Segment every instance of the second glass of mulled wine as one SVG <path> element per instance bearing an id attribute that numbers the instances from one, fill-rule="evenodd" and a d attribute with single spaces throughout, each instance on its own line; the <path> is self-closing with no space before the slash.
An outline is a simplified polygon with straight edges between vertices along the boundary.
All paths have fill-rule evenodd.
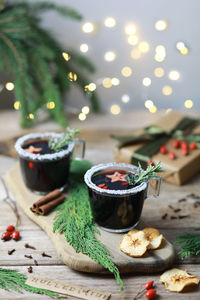
<path id="1" fill-rule="evenodd" d="M 149 184 L 149 180 L 143 181 L 135 185 L 133 179 L 137 171 L 137 167 L 129 164 L 117 163 L 108 163 L 104 164 L 96 165 L 86 172 L 84 179 L 88 187 L 91 207 L 94 219 L 97 224 L 105 230 L 111 232 L 117 232 L 119 233 L 128 231 L 137 226 L 142 212 L 144 201 L 147 197 Z M 156 176 L 152 179 L 156 181 L 156 197 L 159 193 L 161 180 L 160 176 Z"/>

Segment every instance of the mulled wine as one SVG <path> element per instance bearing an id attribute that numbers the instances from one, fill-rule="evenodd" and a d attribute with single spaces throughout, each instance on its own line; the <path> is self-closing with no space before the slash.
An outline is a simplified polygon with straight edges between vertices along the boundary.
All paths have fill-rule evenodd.
<path id="1" fill-rule="evenodd" d="M 72 142 L 62 148 L 60 151 L 56 152 L 50 148 L 48 142 L 50 137 L 59 137 L 61 134 L 53 133 L 47 133 L 35 134 L 35 133 L 24 136 L 17 140 L 15 147 L 17 151 L 19 158 L 22 175 L 25 183 L 27 187 L 33 191 L 43 193 L 49 192 L 57 188 L 63 187 L 67 185 L 69 172 L 70 163 L 74 147 L 74 143 Z"/>
<path id="2" fill-rule="evenodd" d="M 107 164 L 103 164 L 95 166 L 85 173 L 85 181 L 88 186 L 91 206 L 95 222 L 107 231 L 116 232 L 124 232 L 129 230 L 138 224 L 141 214 L 145 198 L 147 197 L 147 192 L 148 182 L 146 181 L 139 184 L 138 185 L 134 184 L 134 174 L 137 168 L 132 165 L 124 164 L 111 163 Z"/>

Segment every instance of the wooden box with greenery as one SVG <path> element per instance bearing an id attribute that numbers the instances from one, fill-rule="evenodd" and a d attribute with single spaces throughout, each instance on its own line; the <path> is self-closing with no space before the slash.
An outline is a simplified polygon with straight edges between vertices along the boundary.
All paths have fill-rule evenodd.
<path id="1" fill-rule="evenodd" d="M 71 8 L 64 6 L 58 6 L 53 3 L 47 2 L 32 2 L 24 1 L 0 0 L 0 53 L 1 57 L 0 64 L 0 71 L 6 72 L 11 78 L 15 85 L 15 99 L 20 102 L 21 120 L 21 127 L 30 127 L 37 118 L 38 110 L 47 108 L 49 115 L 55 119 L 60 125 L 64 127 L 68 124 L 64 110 L 64 94 L 69 91 L 73 81 L 83 92 L 90 102 L 93 111 L 99 111 L 99 103 L 95 91 L 91 92 L 86 88 L 90 81 L 87 77 L 87 72 L 94 73 L 94 67 L 84 56 L 72 50 L 68 50 L 66 54 L 59 44 L 49 32 L 40 26 L 40 17 L 43 12 L 50 10 L 54 10 L 64 16 L 78 21 L 82 19 L 81 15 Z"/>

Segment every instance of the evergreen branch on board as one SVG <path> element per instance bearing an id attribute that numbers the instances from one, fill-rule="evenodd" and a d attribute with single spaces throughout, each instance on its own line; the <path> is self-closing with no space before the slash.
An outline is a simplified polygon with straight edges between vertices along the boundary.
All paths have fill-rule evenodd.
<path id="1" fill-rule="evenodd" d="M 175 244 L 179 244 L 181 250 L 178 252 L 182 259 L 191 255 L 196 255 L 196 256 L 200 254 L 200 234 L 187 234 L 185 235 L 179 236 L 175 242 Z M 195 230 L 200 231 L 200 228 L 196 228 Z"/>
<path id="2" fill-rule="evenodd" d="M 34 293 L 37 294 L 43 294 L 48 296 L 52 298 L 56 298 L 59 299 L 63 298 L 67 298 L 67 297 L 59 295 L 59 294 L 43 289 L 30 286 L 25 283 L 27 279 L 27 278 L 24 274 L 20 273 L 15 270 L 10 269 L 0 268 L 0 288 L 9 291 L 14 291 L 20 293 L 24 290 L 28 292 Z"/>
<path id="3" fill-rule="evenodd" d="M 60 205 L 56 208 L 57 212 L 56 216 L 54 221 L 53 232 L 57 231 L 64 234 L 67 241 L 74 249 L 78 253 L 82 253 L 89 256 L 93 260 L 100 264 L 114 274 L 117 281 L 120 285 L 122 291 L 123 289 L 123 283 L 120 277 L 119 271 L 117 267 L 113 262 L 111 258 L 112 257 L 107 248 L 96 239 L 95 234 L 100 234 L 94 223 L 91 211 L 89 200 L 88 190 L 86 185 L 83 181 L 83 176 L 86 171 L 91 167 L 91 163 L 86 161 L 73 161 L 71 167 L 70 175 L 69 192 L 70 195 L 64 203 Z"/>

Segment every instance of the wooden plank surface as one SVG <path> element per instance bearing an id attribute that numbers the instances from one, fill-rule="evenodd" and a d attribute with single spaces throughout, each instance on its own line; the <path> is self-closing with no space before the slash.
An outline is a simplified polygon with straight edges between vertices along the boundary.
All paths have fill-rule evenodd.
<path id="1" fill-rule="evenodd" d="M 93 275 L 75 271 L 62 264 L 57 255 L 53 244 L 41 229 L 24 215 L 21 209 L 20 211 L 22 222 L 20 229 L 22 236 L 22 240 L 18 242 L 1 243 L 0 250 L 0 266 L 14 268 L 26 274 L 29 263 L 24 257 L 26 253 L 34 255 L 38 259 L 39 265 L 33 267 L 33 274 L 44 277 L 82 285 L 104 291 L 108 291 L 112 293 L 112 299 L 120 300 L 132 300 L 142 285 L 149 280 L 154 280 L 157 285 L 158 299 L 180 300 L 200 300 L 200 291 L 197 289 L 186 294 L 169 293 L 159 282 L 160 273 L 149 275 L 136 274 L 122 275 L 125 285 L 124 297 L 120 295 L 119 287 L 112 276 L 104 275 Z M 178 187 L 163 183 L 159 199 L 148 199 L 145 203 L 143 213 L 143 218 L 145 222 L 161 230 L 169 241 L 172 242 L 176 239 L 176 236 L 187 232 L 192 233 L 195 227 L 199 227 L 200 213 L 200 207 L 194 208 L 194 200 L 186 196 L 194 192 L 200 196 L 200 174 L 181 187 Z M 113 115 L 107 124 L 104 117 L 97 118 L 96 124 L 93 117 L 86 123 L 77 124 L 75 121 L 72 126 L 84 127 L 82 135 L 87 139 L 87 148 L 86 157 L 95 163 L 112 161 L 112 150 L 115 142 L 109 139 L 110 133 L 117 132 L 120 128 L 125 130 L 139 128 L 144 125 L 146 126 L 160 115 L 141 113 L 139 120 L 136 113 L 131 115 L 117 118 L 113 121 Z M 175 262 L 176 266 L 182 269 L 188 269 L 191 273 L 200 277 L 200 257 L 189 257 L 183 261 L 177 256 Z M 0 202 L 0 232 L 4 231 L 8 223 L 15 223 L 15 217 L 4 202 Z M 3 120 L 0 114 L 0 128 L 4 128 L 2 138 L 15 135 L 21 132 L 17 125 L 17 121 L 11 113 L 10 117 L 11 122 L 8 128 L 1 127 L 8 119 L 5 113 Z M 12 292 L 6 292 L 0 289 L 0 299 L 4 300 L 11 299 L 15 300 L 18 299 L 50 299 L 45 296 L 35 295 L 25 292 L 23 295 Z M 178 200 L 186 197 L 188 202 L 180 207 L 190 212 L 190 216 L 185 219 L 171 219 L 172 212 L 168 206 L 170 205 L 174 206 L 179 205 Z M 6 157 L 0 156 L 0 174 L 4 175 L 13 164 L 14 160 Z M 37 249 L 35 254 L 22 246 L 26 242 L 35 245 Z M 53 125 L 46 124 L 38 127 L 34 130 L 58 129 L 58 127 Z M 43 258 L 40 254 L 43 250 L 50 254 L 53 258 Z M 12 256 L 8 256 L 7 249 L 16 248 L 16 252 Z M 161 215 L 167 211 L 170 216 L 165 220 L 161 219 Z M 0 200 L 4 194 L 2 186 L 0 186 Z M 178 252 L 178 246 L 176 245 L 176 249 Z M 141 297 L 142 300 L 147 298 Z"/>

